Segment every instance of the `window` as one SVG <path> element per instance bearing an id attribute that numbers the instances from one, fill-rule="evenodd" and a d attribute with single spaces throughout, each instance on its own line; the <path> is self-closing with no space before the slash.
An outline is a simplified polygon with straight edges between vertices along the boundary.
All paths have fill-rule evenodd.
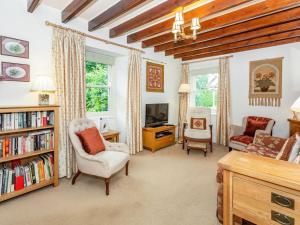
<path id="1" fill-rule="evenodd" d="M 86 104 L 87 112 L 105 112 L 109 111 L 110 103 L 109 98 L 110 100 L 110 75 L 109 77 L 110 66 L 106 64 L 89 61 L 86 61 Z"/>
<path id="2" fill-rule="evenodd" d="M 209 74 L 204 74 L 196 75 L 191 77 L 192 89 L 191 97 L 190 99 L 190 103 L 192 106 L 201 107 L 209 107 L 213 109 L 214 111 L 216 108 L 217 97 L 218 83 L 218 73 L 211 73 Z"/>

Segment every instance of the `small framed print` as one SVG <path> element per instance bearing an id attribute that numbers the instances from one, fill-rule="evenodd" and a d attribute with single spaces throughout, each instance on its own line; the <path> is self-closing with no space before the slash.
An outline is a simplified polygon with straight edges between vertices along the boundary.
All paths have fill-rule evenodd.
<path id="1" fill-rule="evenodd" d="M 3 81 L 10 81 L 25 82 L 29 82 L 30 80 L 30 66 L 27 64 L 21 64 L 5 62 L 2 62 L 1 65 L 2 75 L 0 76 L 0 80 Z"/>
<path id="2" fill-rule="evenodd" d="M 146 77 L 146 91 L 149 92 L 164 92 L 164 65 L 157 64 L 155 63 L 147 62 Z"/>
<path id="3" fill-rule="evenodd" d="M 8 37 L 2 36 L 0 38 L 1 43 L 0 48 L 2 56 L 3 55 L 16 57 L 25 58 L 29 59 L 29 42 L 27 41 L 22 40 Z"/>

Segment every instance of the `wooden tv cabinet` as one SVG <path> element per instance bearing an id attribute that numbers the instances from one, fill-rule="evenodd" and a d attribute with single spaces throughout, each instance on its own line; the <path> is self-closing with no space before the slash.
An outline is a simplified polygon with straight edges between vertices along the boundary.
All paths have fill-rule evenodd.
<path id="1" fill-rule="evenodd" d="M 177 128 L 173 125 L 168 125 L 170 126 L 151 127 L 147 127 L 143 128 L 143 146 L 144 148 L 152 151 L 152 152 L 171 145 L 175 144 L 175 128 Z"/>

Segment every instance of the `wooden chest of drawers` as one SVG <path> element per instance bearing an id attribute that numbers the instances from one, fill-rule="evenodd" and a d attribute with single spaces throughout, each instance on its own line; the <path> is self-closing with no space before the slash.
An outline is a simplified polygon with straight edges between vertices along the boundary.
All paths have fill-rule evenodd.
<path id="1" fill-rule="evenodd" d="M 220 160 L 219 164 L 224 170 L 224 225 L 233 225 L 233 216 L 237 216 L 258 225 L 300 225 L 300 165 L 272 159 L 251 154 L 233 151 Z"/>

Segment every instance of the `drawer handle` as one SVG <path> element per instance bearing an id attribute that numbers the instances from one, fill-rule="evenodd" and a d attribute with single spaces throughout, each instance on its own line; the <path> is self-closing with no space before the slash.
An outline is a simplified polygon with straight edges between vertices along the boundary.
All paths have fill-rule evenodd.
<path id="1" fill-rule="evenodd" d="M 293 209 L 294 211 L 294 199 L 289 198 L 275 193 L 271 193 L 271 202 L 286 208 Z"/>
<path id="2" fill-rule="evenodd" d="M 272 210 L 271 213 L 271 219 L 276 222 L 282 225 L 294 225 L 294 218 L 290 217 L 285 215 Z"/>

